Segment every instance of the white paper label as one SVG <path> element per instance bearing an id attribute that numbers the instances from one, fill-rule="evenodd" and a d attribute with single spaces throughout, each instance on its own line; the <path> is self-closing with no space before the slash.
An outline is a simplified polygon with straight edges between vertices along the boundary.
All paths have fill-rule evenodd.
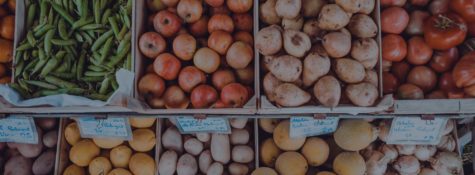
<path id="1" fill-rule="evenodd" d="M 179 117 L 176 119 L 178 127 L 181 133 L 214 133 L 219 133 L 230 134 L 231 132 L 230 125 L 228 119 L 224 118 L 208 117 L 210 118 L 202 119 L 196 119 L 192 117 Z"/>
<path id="2" fill-rule="evenodd" d="M 387 140 L 387 144 L 398 144 L 415 145 L 419 144 L 430 145 L 436 145 L 440 141 L 441 135 L 441 131 L 444 129 L 447 122 L 447 118 L 436 118 L 433 120 L 423 120 L 418 117 L 397 117 L 393 119 L 390 131 Z"/>
<path id="3" fill-rule="evenodd" d="M 109 117 L 105 119 L 97 119 L 94 117 L 80 117 L 76 118 L 80 131 L 81 137 L 86 138 L 110 138 L 128 140 L 132 140 L 132 135 L 131 128 L 129 123 L 128 118 L 114 117 Z"/>
<path id="4" fill-rule="evenodd" d="M 38 134 L 36 128 L 35 122 L 34 122 L 33 118 L 24 116 L 10 116 L 10 117 L 2 119 L 0 119 L 0 142 L 11 142 L 20 143 L 37 144 L 38 142 Z"/>
<path id="5" fill-rule="evenodd" d="M 324 119 L 315 119 L 311 117 L 292 117 L 290 121 L 290 137 L 293 138 L 297 138 L 314 136 L 326 134 L 334 132 L 338 126 L 339 118 L 335 117 L 328 117 Z"/>

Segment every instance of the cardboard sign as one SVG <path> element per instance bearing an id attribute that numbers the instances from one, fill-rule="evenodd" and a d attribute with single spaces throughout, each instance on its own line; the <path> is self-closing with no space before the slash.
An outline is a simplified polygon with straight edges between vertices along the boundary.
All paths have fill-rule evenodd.
<path id="1" fill-rule="evenodd" d="M 439 143 L 441 136 L 441 132 L 445 127 L 447 122 L 447 118 L 436 118 L 433 120 L 423 120 L 417 117 L 395 117 L 392 122 L 390 131 L 387 140 L 387 144 L 397 144 L 416 145 L 420 144 L 429 145 L 435 145 Z"/>
<path id="2" fill-rule="evenodd" d="M 178 128 L 180 132 L 185 134 L 188 133 L 217 133 L 230 134 L 231 132 L 230 124 L 228 119 L 224 118 L 211 117 L 204 119 L 196 119 L 192 117 L 178 117 L 180 118 L 176 118 Z"/>
<path id="3" fill-rule="evenodd" d="M 0 119 L 0 142 L 11 142 L 20 143 L 37 144 L 38 142 L 39 141 L 35 123 L 32 117 L 20 116 L 10 116 L 10 117 L 2 119 Z"/>
<path id="4" fill-rule="evenodd" d="M 128 140 L 132 140 L 132 133 L 128 118 L 113 117 L 109 117 L 105 119 L 97 119 L 94 117 L 80 117 L 76 118 L 80 132 L 82 138 L 110 138 Z"/>
<path id="5" fill-rule="evenodd" d="M 339 119 L 340 118 L 332 117 L 328 117 L 324 119 L 315 119 L 311 117 L 292 117 L 290 121 L 290 137 L 293 138 L 297 138 L 313 136 L 321 135 L 331 133 L 335 131 L 338 125 Z"/>

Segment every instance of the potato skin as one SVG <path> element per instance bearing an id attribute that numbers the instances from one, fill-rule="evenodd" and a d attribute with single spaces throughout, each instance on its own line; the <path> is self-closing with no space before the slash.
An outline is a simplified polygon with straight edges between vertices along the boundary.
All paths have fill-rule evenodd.
<path id="1" fill-rule="evenodd" d="M 279 26 L 275 25 L 271 25 L 260 30 L 255 37 L 255 46 L 260 53 L 264 55 L 272 55 L 276 53 L 281 50 L 283 45 L 282 28 Z M 273 44 L 268 44 L 271 43 Z"/>
<path id="2" fill-rule="evenodd" d="M 179 159 L 177 165 L 177 175 L 185 175 L 196 174 L 198 171 L 198 166 L 196 160 L 192 155 L 188 154 L 183 154 Z"/>
<path id="3" fill-rule="evenodd" d="M 230 140 L 231 144 L 236 145 L 247 144 L 249 142 L 250 136 L 249 131 L 245 129 L 232 129 L 231 135 L 230 136 Z"/>
<path id="4" fill-rule="evenodd" d="M 159 163 L 158 168 L 159 174 L 164 175 L 172 175 L 175 173 L 177 164 L 178 156 L 176 152 L 172 150 L 167 150 L 169 151 L 164 152 L 161 157 Z"/>
<path id="5" fill-rule="evenodd" d="M 225 164 L 226 164 L 230 161 L 231 157 L 231 151 L 229 135 L 225 134 L 223 134 L 213 133 L 212 136 L 210 149 L 212 157 L 215 161 Z"/>
<path id="6" fill-rule="evenodd" d="M 58 131 L 55 130 L 47 132 L 44 136 L 43 135 L 42 141 L 45 146 L 49 148 L 53 148 L 57 145 L 58 137 Z"/>
<path id="7" fill-rule="evenodd" d="M 350 17 L 339 5 L 335 4 L 328 4 L 324 6 L 323 7 L 318 17 L 319 25 L 320 28 L 324 30 L 338 30 L 342 28 L 348 24 L 350 20 Z"/>
<path id="8" fill-rule="evenodd" d="M 177 128 L 176 128 L 172 126 L 167 129 L 162 136 L 162 143 L 164 147 L 164 148 L 173 150 L 177 152 L 178 153 L 182 153 L 183 151 L 183 144 L 182 135 L 178 132 Z"/>
<path id="9" fill-rule="evenodd" d="M 230 174 L 233 175 L 244 175 L 248 174 L 249 170 L 249 167 L 247 165 L 236 163 L 231 163 L 228 168 Z"/>
<path id="10" fill-rule="evenodd" d="M 19 155 L 18 155 L 9 159 L 5 165 L 4 174 L 5 175 L 32 175 L 32 160 Z"/>
<path id="11" fill-rule="evenodd" d="M 341 87 L 339 82 L 335 77 L 328 75 L 329 76 L 325 76 L 318 80 L 313 89 L 314 94 L 320 103 L 327 107 L 336 107 L 339 103 L 339 101 L 341 97 Z"/>
<path id="12" fill-rule="evenodd" d="M 42 153 L 34 162 L 32 166 L 32 172 L 36 175 L 47 175 L 51 173 L 54 170 L 56 155 L 55 151 L 51 150 L 49 150 L 47 151 Z"/>
<path id="13" fill-rule="evenodd" d="M 252 148 L 246 145 L 237 145 L 239 146 L 234 146 L 232 150 L 232 158 L 234 162 L 241 163 L 248 163 L 254 160 L 254 152 Z"/>
<path id="14" fill-rule="evenodd" d="M 298 16 L 301 10 L 302 4 L 301 0 L 277 0 L 276 5 L 276 11 L 277 15 L 281 17 L 290 19 L 295 18 Z"/>
<path id="15" fill-rule="evenodd" d="M 270 102 L 274 102 L 276 94 L 274 92 L 275 88 L 277 88 L 280 84 L 284 83 L 277 78 L 270 72 L 264 76 L 263 83 L 263 88 L 267 98 Z"/>
<path id="16" fill-rule="evenodd" d="M 275 89 L 276 99 L 276 103 L 282 106 L 289 107 L 295 107 L 300 106 L 308 102 L 311 98 L 310 94 L 305 91 L 304 91 L 297 86 L 293 84 L 289 83 L 285 83 L 280 85 Z"/>
<path id="17" fill-rule="evenodd" d="M 363 83 L 349 85 L 346 89 L 345 91 L 347 96 L 354 105 L 365 107 L 370 106 L 374 105 L 374 104 L 378 97 L 378 90 L 375 86 L 370 83 L 363 82 Z"/>
<path id="18" fill-rule="evenodd" d="M 329 57 L 322 55 L 319 54 L 315 52 L 313 53 L 308 54 L 304 60 L 303 67 L 303 83 L 305 87 L 309 87 L 313 85 L 318 79 L 327 74 L 330 70 L 331 66 L 331 62 Z"/>
<path id="19" fill-rule="evenodd" d="M 357 61 L 347 58 L 343 58 L 336 60 L 336 67 L 335 71 L 338 76 L 339 79 L 347 83 L 357 83 L 363 81 L 364 78 L 366 73 L 363 65 Z"/>
<path id="20" fill-rule="evenodd" d="M 347 34 L 345 29 L 340 32 L 333 32 L 326 34 L 323 38 L 323 46 L 326 51 L 330 57 L 336 58 L 340 58 L 346 56 L 351 50 L 351 35 Z"/>
<path id="21" fill-rule="evenodd" d="M 282 81 L 287 82 L 293 82 L 298 80 L 299 79 L 303 69 L 302 62 L 297 58 L 293 56 L 289 55 L 284 55 L 276 58 L 271 61 L 269 65 L 270 72 L 277 78 Z"/>
<path id="22" fill-rule="evenodd" d="M 311 49 L 311 41 L 309 37 L 306 33 L 297 30 L 287 29 L 284 32 L 283 38 L 284 42 L 284 48 L 287 53 L 291 55 L 299 58 L 304 57 L 307 52 Z"/>
<path id="23" fill-rule="evenodd" d="M 202 173 L 206 174 L 209 167 L 213 162 L 211 155 L 211 154 L 210 150 L 204 150 L 200 155 L 198 159 L 199 168 Z"/>
<path id="24" fill-rule="evenodd" d="M 351 55 L 354 59 L 359 61 L 367 69 L 373 69 L 377 63 L 379 58 L 379 47 L 376 41 L 372 38 L 365 38 L 363 39 L 358 39 L 352 42 Z"/>
<path id="25" fill-rule="evenodd" d="M 376 24 L 372 18 L 367 15 L 363 14 L 357 14 L 353 16 L 352 17 L 348 25 L 348 28 L 351 33 L 356 36 L 360 38 L 369 38 L 374 37 L 376 36 L 378 32 L 378 28 Z"/>

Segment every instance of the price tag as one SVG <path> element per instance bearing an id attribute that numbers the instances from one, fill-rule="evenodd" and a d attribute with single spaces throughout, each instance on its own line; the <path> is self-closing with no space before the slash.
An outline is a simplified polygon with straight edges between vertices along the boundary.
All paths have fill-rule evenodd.
<path id="1" fill-rule="evenodd" d="M 293 138 L 297 138 L 313 136 L 321 135 L 331 133 L 335 131 L 338 125 L 339 119 L 340 118 L 332 117 L 328 117 L 324 119 L 315 119 L 311 117 L 292 117 L 290 121 L 290 137 Z"/>
<path id="2" fill-rule="evenodd" d="M 434 118 L 434 120 L 423 120 L 417 117 L 397 117 L 393 119 L 390 131 L 387 140 L 387 144 L 396 144 L 417 145 L 421 144 L 428 145 L 436 145 L 440 140 L 441 136 L 441 132 L 444 128 L 447 122 L 447 118 Z"/>
<path id="3" fill-rule="evenodd" d="M 113 117 L 109 117 L 105 119 L 97 119 L 93 117 L 80 117 L 76 118 L 80 131 L 81 137 L 86 138 L 113 138 L 127 140 L 132 140 L 132 133 L 128 118 Z"/>
<path id="4" fill-rule="evenodd" d="M 177 121 L 178 128 L 180 132 L 185 134 L 188 133 L 198 133 L 202 132 L 207 133 L 217 133 L 230 134 L 231 130 L 230 125 L 228 119 L 223 118 L 209 117 L 205 119 L 196 119 L 192 117 L 180 117 L 176 119 Z"/>
<path id="5" fill-rule="evenodd" d="M 13 142 L 18 143 L 37 144 L 38 142 L 38 134 L 36 128 L 35 122 L 34 122 L 33 118 L 24 116 L 10 116 L 10 117 L 2 119 L 0 119 L 0 142 Z"/>

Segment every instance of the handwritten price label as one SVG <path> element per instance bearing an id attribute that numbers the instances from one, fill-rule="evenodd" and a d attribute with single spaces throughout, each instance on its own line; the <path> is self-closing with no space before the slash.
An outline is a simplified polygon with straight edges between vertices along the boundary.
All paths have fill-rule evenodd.
<path id="1" fill-rule="evenodd" d="M 290 137 L 293 138 L 297 138 L 314 136 L 326 134 L 334 132 L 338 126 L 339 118 L 333 117 L 328 117 L 324 119 L 315 119 L 311 117 L 292 117 L 290 121 Z"/>
<path id="2" fill-rule="evenodd" d="M 132 140 L 132 135 L 131 128 L 129 123 L 128 118 L 124 118 L 110 117 L 106 119 L 97 119 L 93 117 L 82 117 L 75 119 L 77 120 L 81 135 L 84 138 L 114 138 L 126 140 Z"/>
<path id="3" fill-rule="evenodd" d="M 444 128 L 447 122 L 447 118 L 436 118 L 433 120 L 423 120 L 417 117 L 397 117 L 393 119 L 387 142 L 389 144 L 398 144 L 415 145 L 419 144 L 432 145 L 436 145 L 440 140 L 441 136 L 441 132 Z"/>
<path id="4" fill-rule="evenodd" d="M 180 117 L 176 119 L 177 121 L 178 127 L 181 133 L 198 133 L 202 132 L 207 133 L 217 133 L 230 134 L 231 130 L 230 125 L 228 119 L 222 118 L 217 118 L 215 117 L 203 119 L 196 119 L 192 117 Z"/>
<path id="5" fill-rule="evenodd" d="M 0 119 L 0 142 L 11 142 L 20 143 L 37 144 L 38 142 L 38 135 L 35 124 L 33 118 L 24 116 L 11 116 L 11 117 Z"/>

